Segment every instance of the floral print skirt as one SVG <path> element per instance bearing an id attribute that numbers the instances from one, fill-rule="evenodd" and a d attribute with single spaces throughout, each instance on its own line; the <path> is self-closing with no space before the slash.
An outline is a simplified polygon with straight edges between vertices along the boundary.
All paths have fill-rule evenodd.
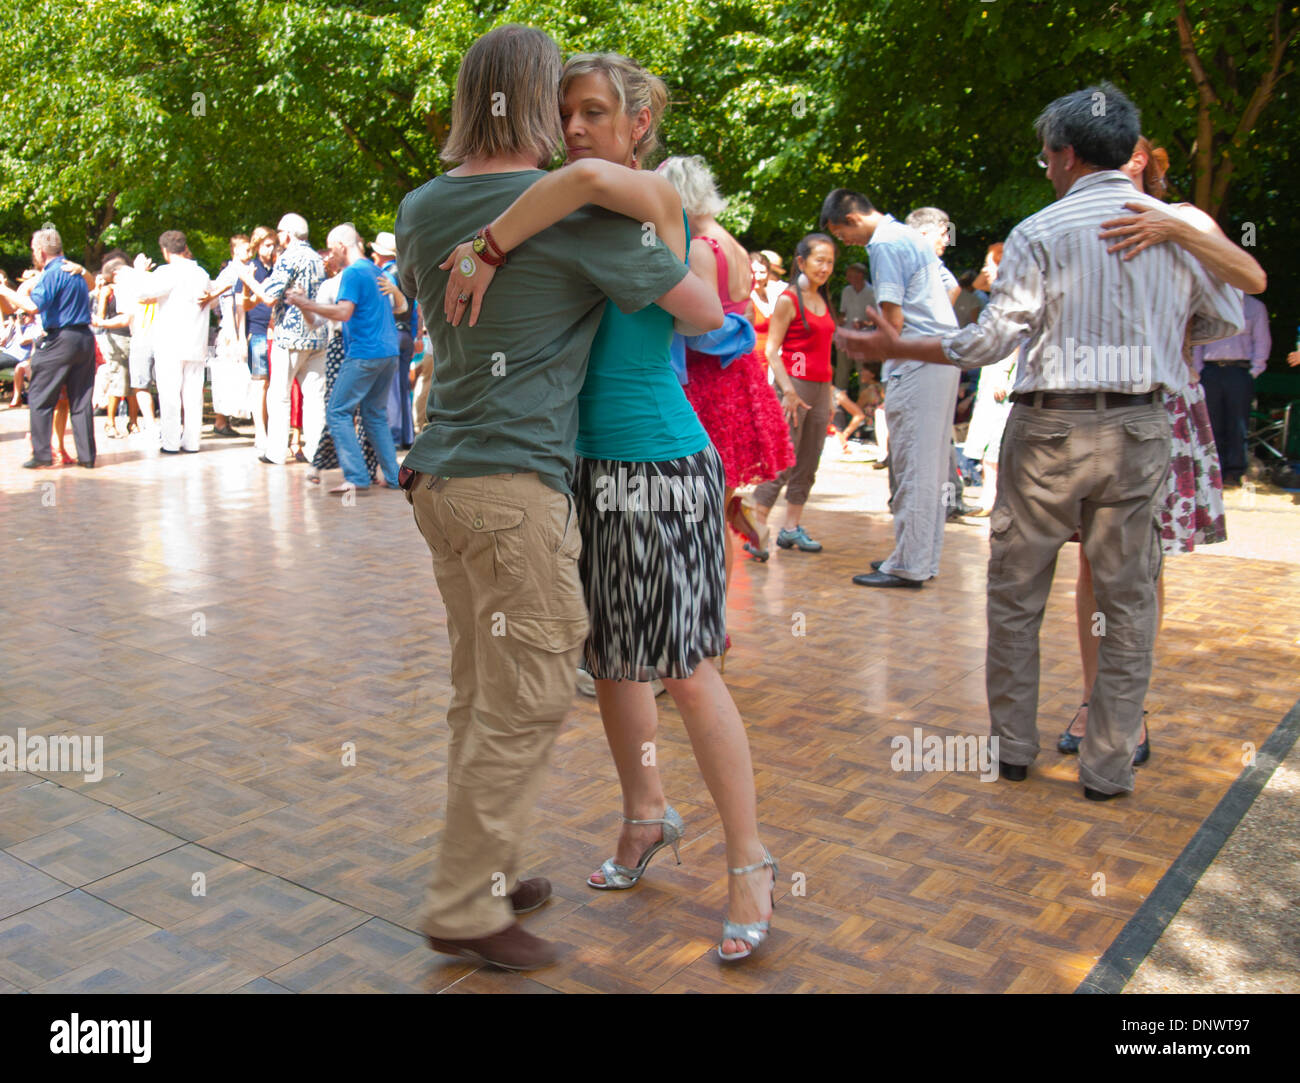
<path id="1" fill-rule="evenodd" d="M 1159 514 L 1161 543 L 1164 553 L 1192 552 L 1195 546 L 1222 542 L 1227 539 L 1221 470 L 1203 390 L 1199 383 L 1190 383 L 1182 392 L 1165 392 L 1165 405 L 1170 417 L 1172 438 L 1170 467 L 1166 482 L 1166 498 Z"/>

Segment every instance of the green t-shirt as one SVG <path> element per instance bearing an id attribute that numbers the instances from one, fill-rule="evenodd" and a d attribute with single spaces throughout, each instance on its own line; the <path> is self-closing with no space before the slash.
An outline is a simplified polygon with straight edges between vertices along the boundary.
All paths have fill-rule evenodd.
<path id="1" fill-rule="evenodd" d="M 620 313 L 614 305 L 607 303 L 593 344 L 587 374 L 580 396 L 580 426 L 576 449 L 583 458 L 633 462 L 662 462 L 696 454 L 708 445 L 709 439 L 672 368 L 670 358 L 674 318 L 654 304 L 631 314 Z"/>
<path id="2" fill-rule="evenodd" d="M 586 207 L 520 245 L 496 273 L 475 327 L 452 328 L 441 316 L 448 272 L 437 269 L 452 249 L 506 209 L 543 172 L 530 170 L 509 173 L 435 178 L 404 198 L 397 214 L 395 229 L 401 289 L 416 296 L 426 316 L 436 359 L 425 427 L 403 464 L 424 473 L 452 477 L 535 471 L 553 489 L 570 492 L 578 419 L 577 397 L 586 375 L 588 356 L 608 296 L 625 312 L 640 310 L 678 284 L 688 270 L 657 237 L 647 246 L 639 223 L 596 207 Z"/>

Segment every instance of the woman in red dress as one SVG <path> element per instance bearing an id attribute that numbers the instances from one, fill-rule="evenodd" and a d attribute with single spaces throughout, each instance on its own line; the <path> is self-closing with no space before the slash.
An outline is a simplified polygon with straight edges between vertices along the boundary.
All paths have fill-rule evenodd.
<path id="1" fill-rule="evenodd" d="M 762 361 L 756 352 L 748 353 L 723 366 L 717 357 L 688 349 L 686 394 L 721 458 L 725 472 L 724 504 L 729 524 L 759 551 L 767 550 L 765 528 L 757 527 L 735 490 L 772 479 L 794 463 L 795 457 L 780 404 L 766 378 Z M 692 235 L 688 259 L 693 272 L 704 279 L 715 278 L 724 313 L 744 315 L 753 321 L 750 297 L 753 281 L 748 252 L 715 220 L 724 205 L 707 164 L 700 157 L 671 157 L 658 170 L 679 191 Z M 728 583 L 734 558 L 734 542 L 729 532 L 726 536 L 726 566 Z"/>

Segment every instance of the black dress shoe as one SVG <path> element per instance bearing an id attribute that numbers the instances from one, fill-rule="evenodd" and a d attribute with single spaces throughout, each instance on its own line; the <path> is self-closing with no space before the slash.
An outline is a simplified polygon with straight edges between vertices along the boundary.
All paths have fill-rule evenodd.
<path id="1" fill-rule="evenodd" d="M 180 449 L 176 449 L 160 448 L 160 452 L 164 454 L 179 454 L 181 453 Z"/>
<path id="2" fill-rule="evenodd" d="M 259 455 L 258 460 L 263 463 L 273 465 L 279 465 L 264 455 Z"/>
<path id="3" fill-rule="evenodd" d="M 1027 776 L 1027 765 L 1020 765 L 1010 764 L 1003 761 L 999 761 L 999 776 L 1004 779 L 1017 782 L 1025 780 Z"/>
<path id="4" fill-rule="evenodd" d="M 93 461 L 85 461 L 79 460 L 77 464 L 80 467 L 87 469 L 93 469 L 95 465 Z"/>
<path id="5" fill-rule="evenodd" d="M 1109 793 L 1094 789 L 1085 785 L 1083 788 L 1085 798 L 1092 801 L 1104 801 L 1123 796 L 1125 792 Z"/>
<path id="6" fill-rule="evenodd" d="M 878 560 L 874 560 L 869 563 L 873 571 L 879 571 L 881 567 L 885 561 L 882 559 Z"/>
<path id="7" fill-rule="evenodd" d="M 242 438 L 243 434 L 234 429 L 229 425 L 219 428 L 214 427 L 213 435 L 217 437 L 230 438 Z"/>
<path id="8" fill-rule="evenodd" d="M 878 570 L 870 573 L 853 576 L 853 581 L 856 585 L 872 587 L 893 587 L 918 589 L 922 587 L 924 581 L 907 579 L 892 575 Z"/>
<path id="9" fill-rule="evenodd" d="M 33 458 L 22 464 L 23 468 L 28 469 L 51 469 L 54 465 L 52 461 L 43 461 Z"/>

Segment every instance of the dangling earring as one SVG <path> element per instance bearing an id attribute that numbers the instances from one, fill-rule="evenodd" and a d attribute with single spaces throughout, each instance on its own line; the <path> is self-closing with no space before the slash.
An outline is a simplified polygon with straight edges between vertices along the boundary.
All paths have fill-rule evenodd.
<path id="1" fill-rule="evenodd" d="M 639 156 L 639 144 L 640 140 L 637 140 L 632 149 L 632 157 L 633 165 L 637 164 Z"/>

